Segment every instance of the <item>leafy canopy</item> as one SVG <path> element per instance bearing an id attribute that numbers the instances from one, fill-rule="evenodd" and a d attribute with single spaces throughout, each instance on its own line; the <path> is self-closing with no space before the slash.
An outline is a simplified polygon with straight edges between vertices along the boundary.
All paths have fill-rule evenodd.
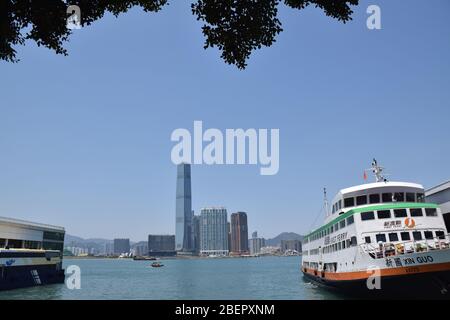
<path id="1" fill-rule="evenodd" d="M 283 0 L 218 0 L 198 0 L 191 4 L 192 13 L 199 21 L 203 22 L 202 31 L 205 38 L 204 48 L 217 47 L 221 52 L 221 57 L 226 63 L 235 65 L 240 69 L 244 69 L 251 54 L 254 50 L 271 46 L 276 40 L 276 36 L 282 31 L 281 22 L 277 17 L 278 9 L 282 2 L 287 6 L 293 9 L 301 10 L 310 5 L 317 7 L 324 11 L 326 15 L 344 22 L 351 20 L 351 5 L 358 5 L 359 0 Z M 38 46 L 44 46 L 59 54 L 68 55 L 64 45 L 73 31 L 66 27 L 67 19 L 71 14 L 67 12 L 68 5 L 77 5 L 81 10 L 81 25 L 86 26 L 101 18 L 108 12 L 116 16 L 127 11 L 132 7 L 139 6 L 146 12 L 158 12 L 168 4 L 168 0 L 0 0 L 0 60 L 11 62 L 19 62 L 15 46 L 24 45 L 26 40 L 34 40 Z"/>

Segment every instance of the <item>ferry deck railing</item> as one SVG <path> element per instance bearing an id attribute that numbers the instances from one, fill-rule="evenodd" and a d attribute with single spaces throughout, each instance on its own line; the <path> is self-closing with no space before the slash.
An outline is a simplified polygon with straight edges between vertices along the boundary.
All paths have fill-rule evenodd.
<path id="1" fill-rule="evenodd" d="M 374 259 L 383 259 L 389 257 L 415 253 L 420 253 L 438 250 L 450 249 L 450 234 L 448 234 L 443 236 L 437 237 L 432 238 L 434 239 L 414 240 L 407 241 L 401 242 L 387 242 L 376 244 L 361 244 L 360 249 L 363 253 L 367 253 Z"/>

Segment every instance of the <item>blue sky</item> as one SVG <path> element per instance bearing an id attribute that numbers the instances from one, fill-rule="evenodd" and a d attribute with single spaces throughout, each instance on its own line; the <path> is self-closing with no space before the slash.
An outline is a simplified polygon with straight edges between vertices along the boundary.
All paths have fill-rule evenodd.
<path id="1" fill-rule="evenodd" d="M 30 43 L 17 49 L 22 62 L 16 64 L 0 63 L 0 215 L 65 226 L 68 233 L 84 237 L 129 237 L 133 240 L 143 240 L 151 233 L 174 233 L 176 169 L 170 159 L 172 131 L 177 128 L 192 129 L 194 120 L 202 120 L 205 128 L 280 128 L 280 172 L 274 176 L 260 176 L 258 166 L 193 166 L 193 207 L 197 213 L 202 206 L 226 206 L 229 212 L 244 211 L 248 212 L 250 232 L 256 230 L 264 237 L 272 237 L 283 231 L 306 233 L 312 226 L 322 206 L 322 187 L 327 186 L 331 198 L 341 188 L 363 183 L 363 171 L 375 156 L 387 169 L 391 179 L 418 182 L 429 187 L 449 179 L 450 97 L 450 23 L 447 16 L 449 1 L 397 1 L 363 1 L 355 10 L 353 21 L 345 25 L 327 17 L 319 9 L 311 8 L 301 11 L 282 9 L 279 15 L 284 29 L 273 46 L 253 53 L 245 71 L 226 65 L 214 49 L 204 50 L 200 23 L 191 15 L 188 2 L 174 1 L 159 13 L 146 14 L 138 8 L 117 18 L 109 16 L 82 30 L 76 30 L 67 46 L 70 56 L 64 57 Z M 382 11 L 382 30 L 370 31 L 366 28 L 366 9 L 369 4 L 379 4 Z"/>

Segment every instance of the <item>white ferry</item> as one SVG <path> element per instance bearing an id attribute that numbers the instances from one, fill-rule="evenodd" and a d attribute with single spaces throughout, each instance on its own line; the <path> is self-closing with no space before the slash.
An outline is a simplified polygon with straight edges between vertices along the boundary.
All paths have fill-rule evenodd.
<path id="1" fill-rule="evenodd" d="M 376 182 L 344 189 L 337 194 L 329 207 L 325 197 L 326 220 L 323 225 L 306 236 L 303 243 L 302 271 L 305 278 L 321 285 L 338 289 L 353 294 L 379 295 L 385 297 L 393 294 L 398 297 L 411 295 L 415 297 L 449 296 L 450 284 L 450 240 L 439 205 L 425 202 L 424 187 L 418 184 L 403 182 L 389 182 L 383 176 L 383 168 L 374 160 L 371 169 L 375 175 Z"/>

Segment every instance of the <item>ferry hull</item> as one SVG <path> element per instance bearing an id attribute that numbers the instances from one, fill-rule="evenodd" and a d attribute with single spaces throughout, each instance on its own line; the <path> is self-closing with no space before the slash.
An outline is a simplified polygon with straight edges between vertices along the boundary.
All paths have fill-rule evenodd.
<path id="1" fill-rule="evenodd" d="M 380 281 L 381 289 L 368 290 L 367 279 L 347 280 L 333 280 L 325 279 L 303 271 L 304 278 L 317 284 L 343 293 L 351 297 L 364 298 L 379 298 L 384 299 L 393 298 L 400 299 L 404 298 L 427 299 L 450 299 L 450 270 L 416 274 L 393 276 L 386 277 L 382 276 Z"/>
<path id="2" fill-rule="evenodd" d="M 57 270 L 54 263 L 49 265 L 38 265 L 18 266 L 4 267 L 0 268 L 0 291 L 21 288 L 44 285 L 51 284 L 64 283 L 65 279 L 64 270 Z"/>

